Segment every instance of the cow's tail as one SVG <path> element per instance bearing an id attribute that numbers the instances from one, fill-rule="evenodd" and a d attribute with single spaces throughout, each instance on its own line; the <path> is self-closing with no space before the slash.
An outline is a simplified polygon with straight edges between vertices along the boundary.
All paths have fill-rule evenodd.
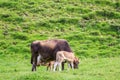
<path id="1" fill-rule="evenodd" d="M 33 56 L 31 56 L 31 64 L 33 64 Z"/>
<path id="2" fill-rule="evenodd" d="M 33 59 L 34 51 L 33 53 L 32 43 L 31 46 L 31 64 L 33 64 Z"/>

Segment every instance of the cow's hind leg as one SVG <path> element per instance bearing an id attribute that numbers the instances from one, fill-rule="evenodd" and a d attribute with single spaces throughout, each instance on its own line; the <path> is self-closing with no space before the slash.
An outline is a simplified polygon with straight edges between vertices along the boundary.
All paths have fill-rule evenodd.
<path id="1" fill-rule="evenodd" d="M 33 55 L 31 55 L 31 64 L 33 64 Z"/>

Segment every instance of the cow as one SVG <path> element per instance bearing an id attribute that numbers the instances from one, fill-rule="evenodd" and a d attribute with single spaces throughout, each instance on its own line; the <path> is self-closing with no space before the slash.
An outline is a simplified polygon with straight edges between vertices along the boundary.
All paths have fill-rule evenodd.
<path id="1" fill-rule="evenodd" d="M 45 62 L 54 61 L 56 58 L 56 53 L 59 51 L 65 51 L 72 52 L 72 51 L 67 41 L 63 39 L 53 39 L 49 40 L 37 40 L 32 42 L 31 45 L 31 54 L 32 52 L 31 57 L 32 71 L 36 71 L 37 61 L 38 63 L 40 59 L 40 62 Z M 64 63 L 62 63 L 62 71 L 64 68 Z"/>
<path id="2" fill-rule="evenodd" d="M 62 62 L 66 62 L 65 61 L 69 63 L 67 64 L 70 64 L 72 69 L 74 69 L 76 66 L 78 69 L 79 59 L 76 57 L 75 57 L 74 53 L 65 51 L 58 51 L 56 54 L 56 60 L 54 64 L 54 68 L 53 71 L 55 71 L 57 67 L 57 65 L 60 72 L 61 70 L 61 66 Z"/>

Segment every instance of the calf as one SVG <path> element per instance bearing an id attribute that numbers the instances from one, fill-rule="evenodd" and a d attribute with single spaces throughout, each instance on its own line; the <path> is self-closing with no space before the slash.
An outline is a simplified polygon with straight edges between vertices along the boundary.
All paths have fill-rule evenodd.
<path id="1" fill-rule="evenodd" d="M 58 51 L 56 54 L 56 60 L 54 64 L 54 69 L 53 70 L 55 71 L 58 65 L 59 71 L 61 71 L 61 63 L 64 62 L 68 62 L 71 66 L 72 70 L 74 68 L 78 68 L 79 61 L 77 57 L 74 56 L 74 53 L 65 51 Z"/>
<path id="2" fill-rule="evenodd" d="M 46 63 L 45 62 L 41 62 L 37 63 L 37 66 L 41 66 L 39 65 L 43 66 L 47 66 L 47 71 L 50 70 L 52 71 L 54 66 L 55 61 L 51 61 Z"/>
<path id="3" fill-rule="evenodd" d="M 50 70 L 52 71 L 53 70 L 55 61 L 50 61 L 47 66 L 47 70 L 51 69 Z"/>

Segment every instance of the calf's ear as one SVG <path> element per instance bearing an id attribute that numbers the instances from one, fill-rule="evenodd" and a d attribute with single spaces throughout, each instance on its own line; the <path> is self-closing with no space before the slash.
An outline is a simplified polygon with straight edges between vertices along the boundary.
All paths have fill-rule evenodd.
<path id="1" fill-rule="evenodd" d="M 75 60 L 79 60 L 79 58 L 75 57 Z"/>

